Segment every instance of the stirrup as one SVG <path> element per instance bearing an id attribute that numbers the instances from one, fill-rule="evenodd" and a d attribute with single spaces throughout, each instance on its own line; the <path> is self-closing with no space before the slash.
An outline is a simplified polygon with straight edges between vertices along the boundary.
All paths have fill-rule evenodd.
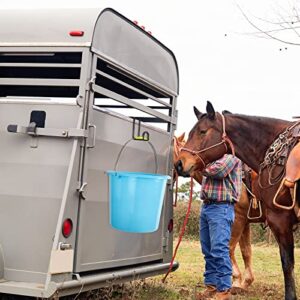
<path id="1" fill-rule="evenodd" d="M 282 205 L 276 202 L 278 195 L 282 189 L 283 186 L 285 181 L 285 179 L 284 177 L 273 199 L 273 202 L 274 206 L 275 206 L 282 209 L 289 210 L 293 209 L 295 207 L 296 199 L 297 183 L 296 181 L 293 189 L 294 189 L 292 197 L 292 205 L 288 206 Z"/>
<path id="2" fill-rule="evenodd" d="M 251 198 L 250 201 L 250 203 L 247 214 L 247 218 L 250 220 L 259 219 L 262 217 L 262 213 L 261 202 L 260 200 L 257 201 L 258 205 L 259 212 L 259 216 L 255 217 L 251 217 L 251 215 L 250 214 L 253 201 L 254 198 Z"/>

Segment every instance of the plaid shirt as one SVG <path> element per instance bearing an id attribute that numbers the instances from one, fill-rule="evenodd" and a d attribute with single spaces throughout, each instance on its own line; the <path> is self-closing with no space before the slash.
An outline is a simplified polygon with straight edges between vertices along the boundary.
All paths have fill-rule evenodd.
<path id="1" fill-rule="evenodd" d="M 206 177 L 203 177 L 201 193 L 201 200 L 226 201 L 230 202 L 234 201 L 238 202 L 241 193 L 242 183 L 242 164 L 240 160 L 234 156 L 230 154 L 225 154 L 222 158 L 208 165 L 202 174 Z"/>

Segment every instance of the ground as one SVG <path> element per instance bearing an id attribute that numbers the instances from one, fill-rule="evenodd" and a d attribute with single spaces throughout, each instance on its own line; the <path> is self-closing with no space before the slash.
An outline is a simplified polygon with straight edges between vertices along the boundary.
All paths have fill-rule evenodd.
<path id="1" fill-rule="evenodd" d="M 175 272 L 170 274 L 165 284 L 161 283 L 162 276 L 147 279 L 143 281 L 135 281 L 129 284 L 122 286 L 112 286 L 104 290 L 99 290 L 87 293 L 76 298 L 81 300 L 85 299 L 92 300 L 100 299 L 103 300 L 107 299 L 140 300 L 171 300 L 180 299 L 191 300 L 195 299 L 195 294 L 203 289 L 203 276 L 202 278 L 204 263 L 199 248 L 199 243 L 196 241 L 182 241 L 176 259 L 180 264 L 180 268 Z M 279 300 L 283 299 L 283 279 L 278 248 L 275 246 L 271 246 L 264 244 L 253 246 L 253 261 L 255 276 L 255 281 L 247 293 L 240 295 L 235 295 L 233 299 L 238 300 L 246 299 L 251 300 Z M 296 286 L 298 286 L 298 295 L 300 295 L 300 249 L 295 249 L 295 255 L 296 261 L 295 270 Z M 240 266 L 242 266 L 242 259 L 238 250 L 237 256 Z"/>

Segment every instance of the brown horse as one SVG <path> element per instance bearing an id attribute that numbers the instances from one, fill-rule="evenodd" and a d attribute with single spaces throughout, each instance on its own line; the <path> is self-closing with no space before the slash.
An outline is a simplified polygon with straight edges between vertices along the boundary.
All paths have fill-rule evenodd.
<path id="1" fill-rule="evenodd" d="M 243 185 L 243 189 L 239 201 L 235 206 L 235 220 L 232 227 L 232 232 L 230 242 L 230 256 L 233 268 L 233 287 L 245 290 L 251 285 L 254 280 L 254 276 L 252 268 L 252 253 L 250 233 L 250 223 L 259 223 L 265 221 L 264 207 L 262 207 L 262 215 L 259 214 L 259 208 L 253 209 L 250 206 L 249 194 L 245 185 Z M 173 161 L 176 165 L 180 151 L 185 145 L 184 133 L 178 137 L 174 137 Z M 235 257 L 235 250 L 238 243 L 239 243 L 244 263 L 245 270 L 243 276 L 240 270 Z M 250 182 L 251 190 L 257 191 L 256 185 L 257 183 L 257 175 L 252 173 L 251 172 L 252 177 Z M 191 175 L 201 186 L 202 180 L 202 176 L 201 172 L 197 171 Z M 248 213 L 250 207 L 250 215 L 251 219 L 248 218 Z"/>
<path id="2" fill-rule="evenodd" d="M 273 156 L 278 144 L 283 147 L 280 139 L 285 137 L 284 131 L 295 123 L 273 118 L 251 116 L 236 114 L 232 114 L 228 112 L 221 113 L 216 113 L 211 103 L 207 102 L 206 113 L 201 113 L 198 109 L 194 107 L 194 111 L 198 119 L 198 121 L 189 133 L 189 137 L 185 146 L 181 151 L 176 166 L 177 172 L 185 177 L 198 170 L 201 171 L 207 164 L 220 158 L 226 153 L 235 152 L 236 156 L 244 162 L 252 169 L 259 174 L 260 189 L 260 194 L 266 208 L 266 217 L 269 225 L 277 241 L 279 246 L 285 286 L 285 300 L 297 300 L 296 293 L 294 275 L 294 250 L 293 227 L 298 221 L 295 213 L 293 209 L 280 209 L 273 204 L 273 200 L 279 188 L 281 175 L 284 165 L 272 164 L 267 167 L 263 167 L 267 157 L 272 162 L 270 152 Z M 293 201 L 289 190 L 284 189 L 278 195 L 278 201 L 281 205 L 288 206 Z M 298 203 L 300 197 L 299 192 L 296 196 Z M 277 146 L 272 142 L 277 141 Z"/>

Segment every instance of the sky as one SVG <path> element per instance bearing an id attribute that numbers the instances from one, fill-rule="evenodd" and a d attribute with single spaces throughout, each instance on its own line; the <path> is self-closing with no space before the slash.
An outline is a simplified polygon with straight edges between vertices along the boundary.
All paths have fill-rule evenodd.
<path id="1" fill-rule="evenodd" d="M 293 7 L 298 5 L 297 1 L 243 0 L 239 1 L 225 0 L 211 0 L 207 1 L 191 0 L 187 1 L 173 0 L 154 0 L 148 1 L 138 0 L 112 0 L 56 1 L 32 1 L 1 0 L 1 8 L 24 8 L 28 9 L 43 7 L 112 7 L 130 19 L 136 20 L 148 30 L 152 31 L 153 35 L 173 51 L 178 61 L 180 81 L 180 93 L 178 99 L 178 107 L 179 112 L 177 134 L 189 131 L 196 121 L 193 111 L 193 106 L 197 106 L 200 111 L 204 111 L 207 100 L 211 101 L 217 111 L 226 110 L 237 113 L 266 116 L 292 120 L 293 116 L 300 115 L 300 87 L 298 75 L 300 68 L 300 46 L 284 44 L 274 40 L 260 37 L 253 33 L 258 31 L 248 22 L 239 8 L 257 25 L 268 30 L 275 26 L 270 22 L 287 21 Z M 286 30 L 281 32 L 280 38 L 284 38 L 295 43 L 300 42 L 300 37 L 292 30 Z"/>

